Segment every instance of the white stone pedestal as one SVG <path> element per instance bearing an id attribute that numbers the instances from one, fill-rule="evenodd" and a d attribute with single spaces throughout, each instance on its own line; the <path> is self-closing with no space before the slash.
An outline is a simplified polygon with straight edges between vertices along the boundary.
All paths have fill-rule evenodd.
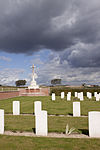
<path id="1" fill-rule="evenodd" d="M 34 104 L 34 114 L 37 115 L 41 112 L 42 108 L 42 104 L 41 101 L 35 101 Z"/>
<path id="2" fill-rule="evenodd" d="M 28 86 L 28 89 L 39 89 L 39 84 L 38 86 L 35 80 L 35 77 L 34 72 L 33 70 L 32 79 L 30 86 Z"/>
<path id="3" fill-rule="evenodd" d="M 52 101 L 55 101 L 55 93 L 52 93 Z"/>
<path id="4" fill-rule="evenodd" d="M 64 92 L 61 92 L 61 99 L 64 99 Z"/>
<path id="5" fill-rule="evenodd" d="M 35 116 L 35 123 L 36 135 L 43 136 L 47 136 L 48 132 L 48 128 L 47 117 L 47 111 L 41 111 L 41 113 L 39 113 L 39 114 Z"/>
<path id="6" fill-rule="evenodd" d="M 4 132 L 4 110 L 2 109 L 0 109 L 0 134 L 3 134 Z"/>
<path id="7" fill-rule="evenodd" d="M 13 101 L 13 115 L 20 115 L 20 101 Z"/>
<path id="8" fill-rule="evenodd" d="M 76 117 L 80 117 L 80 102 L 73 102 L 73 116 Z"/>
<path id="9" fill-rule="evenodd" d="M 96 111 L 92 111 L 88 113 L 89 121 L 89 136 L 92 137 L 99 137 L 100 139 L 100 112 Z"/>
<path id="10" fill-rule="evenodd" d="M 27 89 L 39 89 L 39 84 L 38 86 L 35 80 L 33 80 L 32 82 L 31 80 L 31 85 L 27 87 L 29 88 Z"/>

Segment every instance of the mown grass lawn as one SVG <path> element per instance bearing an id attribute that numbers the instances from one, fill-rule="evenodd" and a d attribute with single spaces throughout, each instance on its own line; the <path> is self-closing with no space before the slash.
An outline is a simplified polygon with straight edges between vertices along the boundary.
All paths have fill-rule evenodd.
<path id="1" fill-rule="evenodd" d="M 37 97 L 20 97 L 12 98 L 4 100 L 0 100 L 0 109 L 4 109 L 5 111 L 5 113 L 12 113 L 12 101 L 17 100 L 19 100 L 21 104 L 21 113 L 32 113 L 30 114 L 34 113 L 34 101 L 42 101 L 42 108 L 43 110 L 47 110 L 48 114 L 62 114 L 66 115 L 68 114 L 72 114 L 73 101 L 78 101 L 78 99 L 73 97 L 72 96 L 72 101 L 68 101 L 67 102 L 66 97 L 62 100 L 61 100 L 60 96 L 58 96 L 56 97 L 56 101 L 51 101 L 51 97 L 49 96 L 41 96 Z M 85 100 L 83 101 L 81 101 L 81 114 L 84 115 L 88 115 L 88 112 L 91 111 L 100 111 L 100 102 L 96 102 L 94 98 L 91 100 L 90 100 L 85 97 L 84 96 Z"/>
<path id="2" fill-rule="evenodd" d="M 70 139 L 63 138 L 59 138 L 31 137 L 24 137 L 12 136 L 0 135 L 0 150 L 99 150 L 100 148 L 100 139 L 76 139 L 68 138 Z M 77 99 L 73 97 L 72 101 L 68 102 L 66 99 L 62 100 L 61 101 L 60 97 L 56 97 L 56 101 L 51 101 L 51 97 L 15 97 L 17 98 L 13 98 L 5 100 L 0 100 L 0 109 L 4 109 L 6 114 L 7 113 L 12 113 L 12 101 L 17 100 L 19 100 L 21 104 L 21 113 L 29 113 L 33 114 L 34 110 L 34 101 L 38 101 L 36 100 L 42 101 L 42 109 L 48 111 L 48 114 L 62 114 L 66 115 L 68 114 L 72 114 L 72 105 L 73 101 L 77 101 Z M 62 133 L 60 132 L 65 132 L 65 128 L 67 124 L 69 124 L 69 128 L 74 127 L 79 133 L 88 134 L 88 117 L 77 117 L 57 116 L 48 116 L 48 131 L 51 132 L 57 132 Z M 21 116 L 6 115 L 5 113 L 5 131 L 10 130 L 14 132 L 19 131 L 21 132 L 24 131 L 34 132 L 35 124 L 35 117 L 31 115 L 26 116 L 20 115 Z M 92 100 L 88 100 L 85 96 L 85 100 L 81 103 L 81 107 L 82 115 L 87 115 L 89 111 L 96 110 L 100 111 L 100 102 L 96 102 L 94 98 Z"/>
<path id="3" fill-rule="evenodd" d="M 48 131 L 51 132 L 57 132 L 62 133 L 60 132 L 65 132 L 66 125 L 68 124 L 71 129 L 73 127 L 81 133 L 88 132 L 88 118 L 86 117 L 67 117 L 63 116 L 65 117 L 53 116 L 49 116 L 48 119 Z M 5 115 L 5 130 L 10 130 L 15 132 L 16 131 L 27 131 L 34 132 L 35 124 L 35 117 L 33 116 L 17 116 Z"/>
<path id="4" fill-rule="evenodd" d="M 0 150 L 99 150 L 100 148 L 100 139 L 73 139 L 57 138 L 48 138 L 42 137 L 40 138 L 36 137 L 18 137 L 12 136 L 0 135 Z"/>

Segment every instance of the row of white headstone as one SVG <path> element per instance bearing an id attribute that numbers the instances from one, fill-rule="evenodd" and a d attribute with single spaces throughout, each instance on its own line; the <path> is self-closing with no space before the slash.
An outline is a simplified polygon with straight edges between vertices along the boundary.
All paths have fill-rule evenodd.
<path id="1" fill-rule="evenodd" d="M 96 99 L 96 101 L 100 101 L 100 92 L 99 94 L 96 92 L 94 92 L 94 96 Z"/>
<path id="2" fill-rule="evenodd" d="M 76 96 L 79 100 L 80 98 L 80 101 L 83 101 L 84 100 L 83 93 L 84 92 L 78 92 L 80 93 L 76 92 L 75 93 L 75 98 Z"/>
<path id="3" fill-rule="evenodd" d="M 81 92 L 82 93 L 77 93 L 77 95 L 76 97 L 76 93 L 75 91 L 75 96 L 76 98 L 77 96 L 80 100 L 83 100 L 83 93 Z M 71 92 L 68 92 L 67 95 L 67 101 L 70 101 L 71 99 Z M 55 93 L 52 93 L 52 101 L 55 101 L 56 99 Z M 61 92 L 61 99 L 64 99 L 65 95 L 64 92 Z"/>
<path id="4" fill-rule="evenodd" d="M 75 98 L 76 96 L 79 100 L 80 99 L 81 102 L 82 100 L 83 102 L 84 98 L 83 92 L 78 92 L 80 93 L 76 92 L 75 93 Z M 100 99 L 100 92 L 98 95 L 97 92 L 94 92 L 94 96 L 96 99 L 96 101 L 99 101 Z M 68 92 L 67 95 L 67 101 L 70 101 L 71 99 L 71 92 Z M 90 99 L 92 99 L 92 93 L 88 92 L 87 93 L 87 97 Z M 55 93 L 52 93 L 52 101 L 55 101 L 56 99 Z M 64 99 L 65 96 L 64 92 L 61 92 L 61 99 Z"/>
<path id="5" fill-rule="evenodd" d="M 3 134 L 4 132 L 4 110 L 2 109 L 0 109 L 0 134 Z M 20 113 L 20 102 L 18 101 L 13 101 L 13 115 L 19 115 Z"/>
<path id="6" fill-rule="evenodd" d="M 4 134 L 4 110 L 2 109 L 0 109 L 0 134 Z M 20 115 L 20 102 L 18 101 L 13 101 L 13 115 Z"/>
<path id="7" fill-rule="evenodd" d="M 48 136 L 47 135 L 48 131 L 47 116 L 47 111 L 42 110 L 42 108 L 41 101 L 38 101 L 34 102 L 34 107 L 35 119 L 35 123 L 36 135 Z M 20 101 L 13 101 L 13 115 L 20 115 Z M 0 134 L 3 134 L 4 132 L 4 110 L 2 109 L 0 109 Z"/>
<path id="8" fill-rule="evenodd" d="M 35 119 L 35 123 L 36 135 L 43 136 L 47 136 L 48 132 L 48 128 L 47 115 L 47 111 L 43 111 L 42 109 L 41 102 L 39 101 L 35 101 L 37 102 L 34 102 Z M 100 137 L 100 112 L 94 111 L 88 113 L 89 121 L 89 136 L 92 137 Z M 73 102 L 73 116 L 80 116 L 80 102 Z M 4 110 L 0 109 L 0 134 L 3 134 L 4 132 Z"/>

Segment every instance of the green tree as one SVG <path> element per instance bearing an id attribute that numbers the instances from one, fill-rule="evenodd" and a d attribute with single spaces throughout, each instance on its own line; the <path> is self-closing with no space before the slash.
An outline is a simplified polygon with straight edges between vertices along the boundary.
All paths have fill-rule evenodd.
<path id="1" fill-rule="evenodd" d="M 26 84 L 26 80 L 18 80 L 15 82 L 16 86 L 21 86 Z"/>
<path id="2" fill-rule="evenodd" d="M 51 79 L 51 84 L 55 85 L 60 84 L 61 84 L 61 79 L 53 79 L 52 81 Z"/>

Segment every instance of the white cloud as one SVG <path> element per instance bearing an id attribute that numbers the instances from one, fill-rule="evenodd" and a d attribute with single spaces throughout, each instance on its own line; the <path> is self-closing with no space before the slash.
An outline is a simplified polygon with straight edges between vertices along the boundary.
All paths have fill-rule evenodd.
<path id="1" fill-rule="evenodd" d="M 21 78 L 21 74 L 25 71 L 22 69 L 18 69 L 4 68 L 6 69 L 2 69 L 0 72 L 0 84 L 3 85 L 15 85 L 15 81 L 20 79 Z"/>
<path id="2" fill-rule="evenodd" d="M 0 56 L 0 60 L 6 61 L 9 62 L 11 61 L 11 58 L 3 56 Z"/>
<path id="3" fill-rule="evenodd" d="M 30 61 L 31 64 L 35 64 L 42 65 L 43 63 L 40 58 L 40 56 L 39 56 L 35 58 L 34 58 L 31 60 Z"/>
<path id="4" fill-rule="evenodd" d="M 50 84 L 51 80 L 55 78 L 60 78 L 62 79 L 62 83 L 65 84 L 76 85 L 80 85 L 85 82 L 85 83 L 90 84 L 100 84 L 100 69 L 98 68 L 90 67 L 92 68 L 87 67 L 85 68 L 79 67 L 81 68 L 72 68 L 67 61 L 68 60 L 65 60 L 61 62 L 60 63 L 61 57 L 61 53 L 52 53 L 50 54 L 55 56 L 53 58 L 51 55 L 49 60 L 45 63 L 37 70 L 38 78 L 37 80 L 39 84 Z M 52 59 L 50 58 L 52 57 Z"/>

